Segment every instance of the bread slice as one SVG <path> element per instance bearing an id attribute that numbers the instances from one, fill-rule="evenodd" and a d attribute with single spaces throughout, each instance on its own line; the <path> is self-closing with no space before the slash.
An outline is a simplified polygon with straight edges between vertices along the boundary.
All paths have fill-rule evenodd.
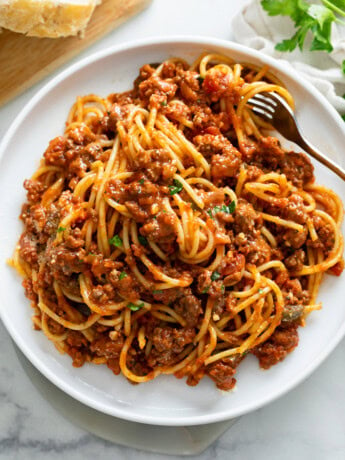
<path id="1" fill-rule="evenodd" d="M 96 6 L 101 0 L 0 0 L 0 29 L 1 27 L 30 36 L 55 38 L 76 35 L 84 30 L 90 19 Z"/>

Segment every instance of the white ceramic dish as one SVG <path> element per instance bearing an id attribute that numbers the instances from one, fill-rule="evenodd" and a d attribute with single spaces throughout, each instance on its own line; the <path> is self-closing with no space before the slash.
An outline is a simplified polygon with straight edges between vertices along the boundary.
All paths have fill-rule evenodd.
<path id="1" fill-rule="evenodd" d="M 0 237 L 0 306 L 1 318 L 15 342 L 36 368 L 61 389 L 84 404 L 110 415 L 137 422 L 161 425 L 194 425 L 214 422 L 236 417 L 263 406 L 287 392 L 308 376 L 331 352 L 345 333 L 345 310 L 342 278 L 328 277 L 324 280 L 319 297 L 324 303 L 324 309 L 310 316 L 306 328 L 300 330 L 300 345 L 286 360 L 268 371 L 261 371 L 255 358 L 249 357 L 239 367 L 237 376 L 238 382 L 236 391 L 226 394 L 219 392 L 210 380 L 205 378 L 198 386 L 192 388 L 171 376 L 164 376 L 146 384 L 133 386 L 121 376 L 115 376 L 104 366 L 86 365 L 79 369 L 72 368 L 70 357 L 60 355 L 43 334 L 32 330 L 29 302 L 24 296 L 19 276 L 4 263 L 11 254 L 22 228 L 17 216 L 25 197 L 22 182 L 33 173 L 49 140 L 62 132 L 67 113 L 77 95 L 96 93 L 104 95 L 129 89 L 141 66 L 145 63 L 161 61 L 171 56 L 180 56 L 190 61 L 202 51 L 209 50 L 227 54 L 239 61 L 268 64 L 286 84 L 296 100 L 298 118 L 305 134 L 322 150 L 338 161 L 345 142 L 345 126 L 337 113 L 315 89 L 294 74 L 282 64 L 245 47 L 228 42 L 207 38 L 179 37 L 152 39 L 123 45 L 99 52 L 79 62 L 60 74 L 44 87 L 27 105 L 17 117 L 2 142 L 0 149 L 0 214 L 1 218 Z M 317 166 L 316 175 L 318 182 L 329 186 L 344 197 L 345 186 L 337 177 L 322 167 Z"/>

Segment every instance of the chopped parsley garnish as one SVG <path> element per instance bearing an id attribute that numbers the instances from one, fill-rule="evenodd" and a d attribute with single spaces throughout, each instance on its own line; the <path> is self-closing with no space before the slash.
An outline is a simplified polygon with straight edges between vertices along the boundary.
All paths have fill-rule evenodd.
<path id="1" fill-rule="evenodd" d="M 161 104 L 161 106 L 167 106 L 167 101 L 162 101 Z"/>
<path id="2" fill-rule="evenodd" d="M 131 302 L 126 306 L 132 311 L 137 311 L 143 307 L 144 307 L 144 303 L 136 304 L 135 304 Z"/>
<path id="3" fill-rule="evenodd" d="M 109 239 L 109 244 L 118 247 L 122 247 L 123 245 L 122 239 L 121 239 L 119 235 L 114 235 L 113 237 Z"/>
<path id="4" fill-rule="evenodd" d="M 224 292 L 225 290 L 225 286 L 223 285 L 221 285 L 221 292 L 225 293 Z"/>
<path id="5" fill-rule="evenodd" d="M 119 276 L 119 280 L 121 280 L 128 276 L 126 272 L 124 271 L 122 271 Z"/>
<path id="6" fill-rule="evenodd" d="M 215 271 L 214 271 L 211 276 L 211 280 L 214 281 L 218 280 L 221 276 L 219 272 Z"/>
<path id="7" fill-rule="evenodd" d="M 66 227 L 64 227 L 60 226 L 59 228 L 58 226 L 57 233 L 60 233 L 66 230 Z"/>
<path id="8" fill-rule="evenodd" d="M 222 212 L 229 214 L 231 214 L 235 211 L 236 205 L 235 201 L 233 201 L 228 205 L 216 206 L 213 208 L 207 211 L 207 212 L 212 219 L 217 213 Z"/>
<path id="9" fill-rule="evenodd" d="M 141 185 L 144 184 L 144 179 L 143 178 L 139 180 L 139 182 Z"/>
<path id="10" fill-rule="evenodd" d="M 173 195 L 179 193 L 183 188 L 183 186 L 178 180 L 174 179 L 173 184 L 175 185 L 170 185 L 169 187 L 170 191 L 170 195 Z"/>
<path id="11" fill-rule="evenodd" d="M 161 294 L 164 292 L 161 290 L 153 290 L 153 292 L 152 290 L 153 294 Z"/>
<path id="12" fill-rule="evenodd" d="M 204 288 L 202 292 L 202 294 L 204 294 L 208 293 L 208 292 L 210 288 L 210 286 L 208 286 Z"/>
<path id="13" fill-rule="evenodd" d="M 140 243 L 141 244 L 145 246 L 149 243 L 148 242 L 146 238 L 140 235 L 139 234 L 138 239 Z"/>

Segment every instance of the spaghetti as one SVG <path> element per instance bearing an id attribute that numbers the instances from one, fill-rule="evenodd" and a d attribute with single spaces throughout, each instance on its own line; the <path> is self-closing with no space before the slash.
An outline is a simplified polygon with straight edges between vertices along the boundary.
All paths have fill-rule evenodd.
<path id="1" fill-rule="evenodd" d="M 322 308 L 316 299 L 324 272 L 339 275 L 343 268 L 343 240 L 340 229 L 343 215 L 342 203 L 334 192 L 314 183 L 313 168 L 305 154 L 284 151 L 275 137 L 266 136 L 271 127 L 253 113 L 248 100 L 259 92 L 275 91 L 293 107 L 294 101 L 287 89 L 265 66 L 260 68 L 216 54 L 203 54 L 190 66 L 182 59 L 170 59 L 158 65 L 143 65 L 131 91 L 111 95 L 104 99 L 95 95 L 78 97 L 69 114 L 64 135 L 51 141 L 35 174 L 24 183 L 28 197 L 20 215 L 25 227 L 11 262 L 24 278 L 23 285 L 34 310 L 34 327 L 43 331 L 62 353 L 68 353 L 77 367 L 87 362 L 103 364 L 135 383 L 146 382 L 163 373 L 187 378 L 187 384 L 196 385 L 205 374 L 212 378 L 219 389 L 229 390 L 235 385 L 235 369 L 249 351 L 258 357 L 261 367 L 267 368 L 283 359 L 299 343 L 297 330 L 311 311 Z"/>

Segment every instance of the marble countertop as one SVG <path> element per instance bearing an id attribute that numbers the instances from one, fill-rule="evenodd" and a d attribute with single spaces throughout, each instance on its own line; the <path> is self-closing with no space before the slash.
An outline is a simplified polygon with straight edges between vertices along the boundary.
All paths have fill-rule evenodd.
<path id="1" fill-rule="evenodd" d="M 223 460 L 266 459 L 341 460 L 345 458 L 345 343 L 344 339 L 332 354 L 309 379 L 284 397 L 262 409 L 241 418 L 210 447 L 196 458 L 203 460 L 212 458 Z M 43 460 L 48 459 L 85 460 L 97 458 L 104 460 L 117 459 L 156 460 L 180 458 L 142 452 L 130 448 L 120 447 L 90 434 L 69 422 L 53 409 L 32 384 L 20 365 L 8 334 L 0 322 L 0 460 Z M 83 53 L 77 59 L 102 48 L 128 40 L 156 35 L 171 35 L 175 34 L 204 35 L 227 39 L 231 39 L 230 19 L 243 4 L 245 0 L 155 0 L 150 8 L 119 28 Z M 20 109 L 44 83 L 43 81 L 4 107 L 0 109 L 0 138 Z"/>

